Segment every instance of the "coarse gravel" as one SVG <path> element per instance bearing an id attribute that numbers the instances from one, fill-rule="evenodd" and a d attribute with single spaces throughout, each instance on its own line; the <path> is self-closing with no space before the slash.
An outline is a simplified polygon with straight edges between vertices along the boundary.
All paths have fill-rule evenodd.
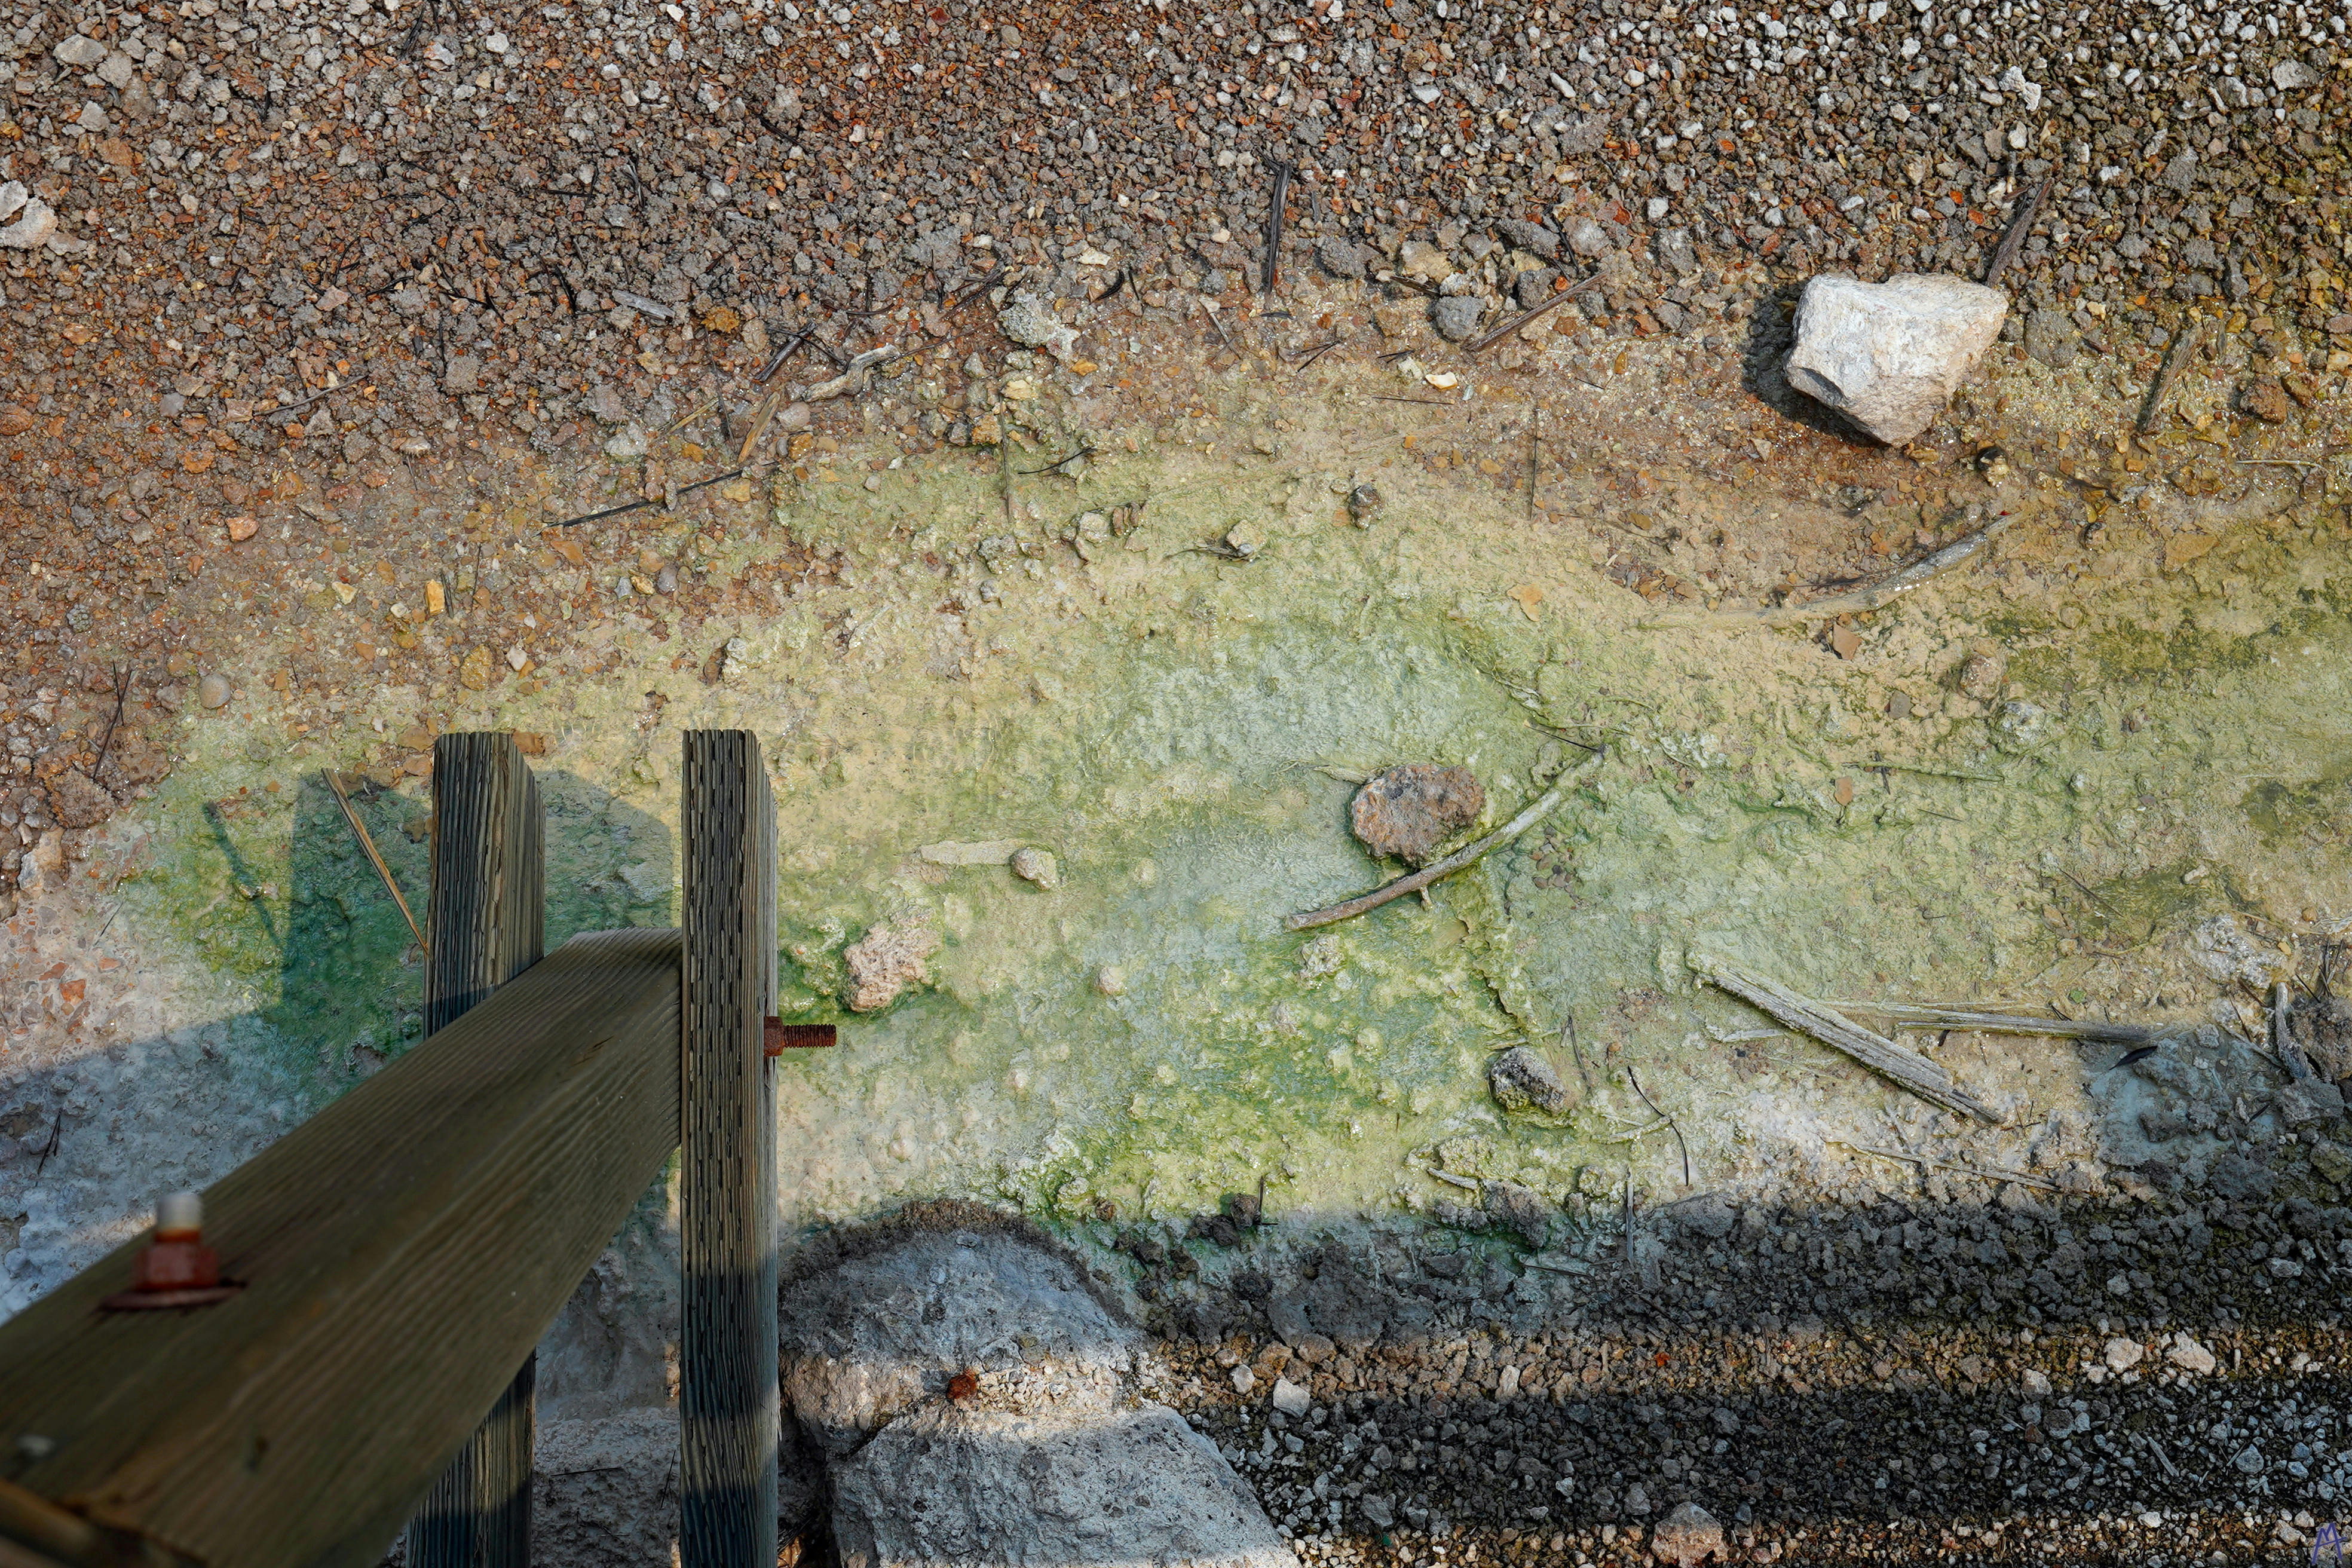
<path id="1" fill-rule="evenodd" d="M 2334 407 L 2352 347 L 2341 282 L 2346 16 L 2340 6 L 1961 5 L 1876 0 L 1778 6 L 1383 5 L 1048 6 L 561 5 L 514 10 L 192 0 L 144 7 L 19 9 L 0 28 L 0 182 L 17 223 L 50 209 L 55 233 L 0 254 L 10 569 L 0 587 L 17 752 L 7 814 L 95 821 L 161 767 L 108 772 L 83 729 L 57 735 L 38 712 L 124 675 L 138 721 L 197 648 L 268 605 L 258 522 L 402 554 L 449 540 L 469 489 L 590 447 L 641 409 L 682 413 L 716 388 L 737 416 L 760 396 L 749 372 L 803 326 L 837 359 L 880 340 L 932 350 L 953 397 L 969 347 L 1003 347 L 971 289 L 1059 301 L 1094 353 L 1130 337 L 1121 395 L 1140 408 L 1234 342 L 1199 306 L 1250 307 L 1274 163 L 1292 166 L 1279 294 L 1352 277 L 1455 336 L 1598 269 L 1604 286 L 1551 318 L 1578 349 L 1657 337 L 1770 395 L 1735 358 L 1815 269 L 1979 271 L 2021 199 L 2050 184 L 2007 284 L 2020 296 L 2010 331 L 2053 365 L 2104 354 L 2137 368 L 2197 310 L 2221 330 L 2210 352 L 2264 421 Z M 904 432 L 912 449 L 992 434 L 947 409 Z M 407 650 L 396 637 L 343 655 L 358 668 Z M 803 342 L 784 381 L 826 374 Z M 820 432 L 852 416 L 819 404 Z"/>
<path id="2" fill-rule="evenodd" d="M 2275 1204 L 2191 1193 L 2093 1202 L 2046 1198 L 2013 1184 L 1936 1204 L 1858 1189 L 1738 1204 L 1712 1194 L 1576 1247 L 1535 1253 L 1458 1231 L 1298 1238 L 1253 1231 L 1229 1253 L 1137 1228 L 1119 1237 L 1129 1276 L 1164 1340 L 1164 1394 L 1220 1445 L 1310 1558 L 1367 1563 L 1648 1561 L 1642 1535 L 1685 1501 L 1721 1521 L 1741 1562 L 2294 1561 L 2352 1499 L 2352 1421 L 2341 1281 L 2352 1276 L 2352 1211 L 2287 1193 Z M 1311 1405 L 1293 1416 L 1269 1401 L 1277 1378 L 1304 1386 Z"/>

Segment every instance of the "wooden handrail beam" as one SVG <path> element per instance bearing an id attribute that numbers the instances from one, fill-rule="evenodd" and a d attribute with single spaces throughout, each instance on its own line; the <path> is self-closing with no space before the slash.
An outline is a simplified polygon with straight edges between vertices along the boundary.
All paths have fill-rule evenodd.
<path id="1" fill-rule="evenodd" d="M 0 1452 L 42 1456 L 15 1475 L 17 1486 L 102 1526 L 128 1531 L 215 1568 L 368 1568 L 416 1508 L 678 1143 L 681 940 L 677 931 L 634 930 L 579 935 L 206 1191 L 205 1237 L 240 1291 L 217 1304 L 184 1310 L 104 1311 L 100 1300 L 128 1285 L 138 1243 L 126 1245 L 0 1327 Z"/>

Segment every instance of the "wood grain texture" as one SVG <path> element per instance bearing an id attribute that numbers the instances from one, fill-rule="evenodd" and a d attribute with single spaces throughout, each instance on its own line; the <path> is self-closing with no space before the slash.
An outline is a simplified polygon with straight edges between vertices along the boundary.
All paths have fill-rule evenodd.
<path id="1" fill-rule="evenodd" d="M 1926 1057 L 1863 1027 L 1832 1008 L 1802 997 L 1767 977 L 1714 955 L 1695 952 L 1686 959 L 1690 968 L 1709 983 L 1742 998 L 1781 1023 L 1838 1050 L 1930 1103 L 1998 1125 L 2003 1119 L 1999 1111 L 1958 1087 L 1946 1068 Z"/>
<path id="2" fill-rule="evenodd" d="M 746 731 L 710 731 L 684 736 L 682 1031 L 680 1215 L 683 1279 L 679 1364 L 682 1568 L 771 1568 L 776 1553 L 780 1396 L 778 1376 L 774 1074 L 765 1048 L 765 1020 L 774 1005 L 776 974 L 775 813 L 757 741 Z"/>
<path id="3" fill-rule="evenodd" d="M 544 816 L 535 778 L 510 733 L 463 732 L 439 736 L 434 751 L 431 873 L 424 999 L 428 1037 L 465 1014 L 542 957 L 544 932 Z M 525 1568 L 530 1557 L 536 1351 L 526 1354 L 518 1372 L 429 1494 L 407 1532 L 407 1568 Z"/>
<path id="4" fill-rule="evenodd" d="M 21 1486 L 102 1522 L 138 1531 L 205 1562 L 241 1568 L 369 1568 L 426 1493 L 666 1162 L 678 1137 L 678 933 L 635 930 L 580 935 L 205 1191 L 206 1237 L 243 1291 L 224 1304 L 184 1312 L 100 1313 L 97 1301 L 127 1283 L 137 1243 L 127 1244 L 0 1327 L 0 1446 L 38 1433 L 57 1447 L 15 1478 Z"/>

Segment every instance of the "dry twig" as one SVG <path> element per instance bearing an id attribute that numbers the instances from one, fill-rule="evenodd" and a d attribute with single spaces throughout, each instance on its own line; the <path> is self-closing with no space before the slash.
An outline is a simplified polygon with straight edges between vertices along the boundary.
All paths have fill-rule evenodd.
<path id="1" fill-rule="evenodd" d="M 1562 303 L 1600 281 L 1601 274 L 1596 271 L 1564 289 L 1557 291 L 1549 299 L 1463 345 L 1465 353 L 1475 354 L 1511 333 L 1529 324 Z"/>
<path id="2" fill-rule="evenodd" d="M 338 774 L 331 769 L 325 769 L 322 775 L 364 853 L 382 880 L 387 891 L 404 918 L 420 950 L 425 949 L 425 940 L 391 871 L 356 813 Z"/>
<path id="3" fill-rule="evenodd" d="M 1627 1066 L 1628 1078 L 1640 1098 L 1674 1134 L 1681 1152 L 1684 1173 L 1684 1184 L 1686 1188 L 1694 1184 L 1691 1163 L 1687 1145 L 1674 1117 L 1664 1111 L 1647 1093 L 1630 1062 Z"/>
<path id="4" fill-rule="evenodd" d="M 2030 198 L 2018 206 L 2012 224 L 1998 246 L 1982 279 L 1985 286 L 1990 287 L 2014 260 L 2038 218 L 2041 208 L 2052 186 L 2053 177 L 2044 177 L 2037 186 Z"/>
<path id="5" fill-rule="evenodd" d="M 1860 1026 L 1831 1007 L 1799 995 L 1768 978 L 1709 954 L 1692 953 L 1687 961 L 1693 970 L 1710 984 L 1740 997 L 1783 1024 L 1842 1052 L 1930 1103 L 1998 1125 L 2003 1120 L 1993 1108 L 1958 1088 L 1943 1067 L 1922 1055 Z"/>
<path id="6" fill-rule="evenodd" d="M 2174 342 L 2160 367 L 2135 427 L 2137 434 L 2146 435 L 2156 429 L 2175 382 L 2202 343 L 2205 324 L 2200 321 L 2191 323 Z"/>
<path id="7" fill-rule="evenodd" d="M 1495 847 L 1517 837 L 1549 814 L 1565 798 L 1566 785 L 1556 784 L 1502 827 L 1422 869 L 1396 879 L 1380 888 L 1328 907 L 1286 917 L 1286 930 L 1303 930 L 1333 923 L 1369 911 L 1406 894 L 1413 893 L 1477 861 Z"/>

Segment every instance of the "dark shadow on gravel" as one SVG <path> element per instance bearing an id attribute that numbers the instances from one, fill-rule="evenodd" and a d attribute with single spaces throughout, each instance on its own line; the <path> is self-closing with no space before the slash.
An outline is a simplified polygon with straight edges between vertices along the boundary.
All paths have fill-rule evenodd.
<path id="1" fill-rule="evenodd" d="M 2345 1287 L 2352 1281 L 2352 1210 L 2294 1194 L 2304 1180 L 2282 1169 L 2271 1196 L 1938 1203 L 1917 1197 L 1852 1209 L 1718 1206 L 1638 1230 L 1635 1264 L 1607 1240 L 1580 1275 L 1532 1268 L 1516 1249 L 1438 1230 L 1363 1245 L 1331 1241 L 1279 1259 L 1178 1243 L 1138 1280 L 1171 1357 L 1200 1378 L 1187 1413 L 1233 1455 L 1274 1516 L 1299 1529 L 1361 1535 L 1451 1522 L 1486 1537 L 1653 1524 L 1684 1500 L 1767 1534 L 1835 1523 L 1893 1533 L 1972 1531 L 2022 1515 L 2095 1525 L 2123 1513 L 2259 1515 L 2332 1517 L 2352 1499 L 2352 1431 L 2345 1428 Z M 1267 1403 L 1276 1375 L 1304 1384 L 1321 1415 L 1281 1416 Z M 1251 1394 L 1235 1399 L 1223 1363 L 1235 1353 L 1259 1374 Z M 2119 1543 L 2112 1559 L 2070 1552 L 2067 1561 L 2149 1561 L 2146 1552 Z M 1282 1462 L 1292 1436 L 1306 1445 L 1296 1467 Z"/>

